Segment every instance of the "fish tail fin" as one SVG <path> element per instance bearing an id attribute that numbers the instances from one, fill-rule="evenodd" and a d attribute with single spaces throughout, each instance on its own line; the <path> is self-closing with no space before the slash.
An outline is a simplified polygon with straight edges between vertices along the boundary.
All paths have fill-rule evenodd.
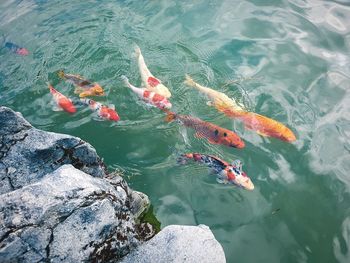
<path id="1" fill-rule="evenodd" d="M 189 153 L 187 154 L 180 154 L 178 158 L 177 159 L 177 163 L 183 165 L 187 163 L 189 159 L 192 159 L 193 158 L 193 154 Z"/>
<path id="2" fill-rule="evenodd" d="M 123 75 L 119 78 L 123 81 L 124 85 L 125 85 L 129 87 L 130 87 L 130 83 L 128 78 L 124 75 Z"/>
<path id="3" fill-rule="evenodd" d="M 59 77 L 63 79 L 65 76 L 65 74 L 63 70 L 59 70 L 57 74 L 58 74 Z"/>
<path id="4" fill-rule="evenodd" d="M 164 120 L 167 122 L 171 122 L 176 119 L 176 114 L 173 112 L 166 110 L 163 111 L 167 113 L 167 115 Z"/>
<path id="5" fill-rule="evenodd" d="M 185 79 L 184 83 L 189 86 L 195 87 L 196 86 L 196 82 L 187 74 L 185 75 Z"/>
<path id="6" fill-rule="evenodd" d="M 136 44 L 134 50 L 136 57 L 139 57 L 141 53 L 141 51 L 140 47 Z"/>

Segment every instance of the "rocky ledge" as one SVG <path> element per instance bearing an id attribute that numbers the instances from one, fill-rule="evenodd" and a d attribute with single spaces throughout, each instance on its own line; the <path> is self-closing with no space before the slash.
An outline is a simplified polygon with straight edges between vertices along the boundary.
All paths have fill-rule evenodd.
<path id="1" fill-rule="evenodd" d="M 140 222 L 140 217 L 149 209 L 149 201 L 147 195 L 131 190 L 121 176 L 114 174 L 108 174 L 105 166 L 93 147 L 79 138 L 39 130 L 33 127 L 19 114 L 6 107 L 0 107 L 0 262 L 116 262 L 120 260 L 127 262 L 226 262 L 222 247 L 215 239 L 209 228 L 203 225 L 196 227 L 168 226 L 154 236 L 155 230 L 150 224 Z"/>

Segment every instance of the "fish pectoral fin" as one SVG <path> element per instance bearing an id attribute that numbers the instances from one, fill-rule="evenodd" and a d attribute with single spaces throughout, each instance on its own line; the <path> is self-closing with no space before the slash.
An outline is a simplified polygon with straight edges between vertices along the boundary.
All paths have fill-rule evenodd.
<path id="1" fill-rule="evenodd" d="M 209 143 L 214 144 L 220 144 L 218 142 L 214 140 L 209 138 L 209 140 L 208 138 Z"/>
<path id="2" fill-rule="evenodd" d="M 204 138 L 203 134 L 202 134 L 198 132 L 197 132 L 194 134 L 196 138 Z"/>
<path id="3" fill-rule="evenodd" d="M 260 136 L 266 137 L 269 136 L 261 131 L 257 130 L 257 132 L 256 130 L 257 134 L 261 135 Z"/>
<path id="4" fill-rule="evenodd" d="M 228 181 L 222 178 L 217 177 L 216 180 L 219 184 L 228 184 Z"/>
<path id="5" fill-rule="evenodd" d="M 53 106 L 52 107 L 52 111 L 56 112 L 63 111 L 63 109 L 56 105 L 55 105 Z"/>

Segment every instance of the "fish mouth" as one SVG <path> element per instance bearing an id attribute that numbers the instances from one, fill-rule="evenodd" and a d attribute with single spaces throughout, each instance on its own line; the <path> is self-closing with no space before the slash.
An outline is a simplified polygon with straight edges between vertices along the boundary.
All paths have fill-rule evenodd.
<path id="1" fill-rule="evenodd" d="M 236 148 L 241 149 L 245 147 L 245 143 L 243 141 L 241 142 L 240 142 L 236 144 L 232 144 L 229 146 Z"/>
<path id="2" fill-rule="evenodd" d="M 245 182 L 242 184 L 240 185 L 242 185 L 244 189 L 252 191 L 252 189 L 253 191 L 255 187 L 253 183 L 249 180 L 250 181 Z"/>

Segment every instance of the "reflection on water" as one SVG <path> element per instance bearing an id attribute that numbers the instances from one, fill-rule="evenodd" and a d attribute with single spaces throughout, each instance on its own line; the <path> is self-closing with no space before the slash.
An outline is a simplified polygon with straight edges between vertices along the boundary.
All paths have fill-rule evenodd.
<path id="1" fill-rule="evenodd" d="M 0 0 L 0 16 L 1 32 L 6 40 L 27 48 L 31 54 L 26 57 L 17 56 L 5 49 L 0 49 L 0 103 L 21 112 L 34 126 L 46 130 L 78 136 L 92 144 L 111 170 L 121 172 L 132 187 L 149 195 L 155 212 L 163 227 L 169 224 L 208 224 L 224 248 L 228 262 L 350 262 L 350 230 L 349 225 L 350 161 L 349 89 L 350 7 L 348 1 L 279 0 L 219 1 L 208 0 L 182 1 L 58 1 L 30 1 Z M 163 113 L 144 104 L 122 84 L 119 76 L 126 75 L 135 86 L 140 86 L 141 82 L 133 49 L 135 44 L 139 45 L 150 69 L 172 92 L 171 101 L 175 112 L 192 115 L 237 132 L 245 141 L 246 147 L 241 150 L 210 144 L 205 140 L 195 138 L 192 130 L 184 128 L 176 122 L 165 124 Z M 186 72 L 201 84 L 225 93 L 247 109 L 277 120 L 291 128 L 298 138 L 295 143 L 289 144 L 270 138 L 262 137 L 244 128 L 240 122 L 229 119 L 206 105 L 207 99 L 183 83 Z M 62 93 L 74 98 L 73 86 L 59 80 L 57 73 L 60 69 L 85 76 L 101 84 L 107 93 L 107 98 L 96 98 L 100 102 L 115 105 L 122 121 L 115 123 L 97 121 L 89 109 L 79 108 L 75 116 L 52 111 L 51 98 L 46 85 L 48 79 Z M 206 167 L 194 163 L 183 166 L 176 164 L 177 155 L 184 152 L 201 152 L 215 155 L 227 161 L 241 159 L 245 170 L 254 182 L 255 190 L 249 192 L 230 185 L 219 185 Z"/>

